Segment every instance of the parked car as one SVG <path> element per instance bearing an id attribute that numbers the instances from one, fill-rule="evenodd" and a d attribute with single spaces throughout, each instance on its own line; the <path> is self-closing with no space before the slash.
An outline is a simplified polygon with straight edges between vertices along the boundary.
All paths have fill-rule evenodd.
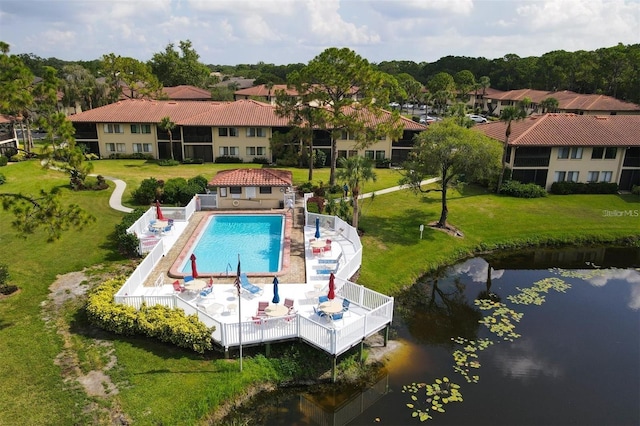
<path id="1" fill-rule="evenodd" d="M 400 105 L 398 102 L 390 102 L 389 105 L 389 107 L 393 108 L 397 108 L 401 106 Z"/>
<path id="2" fill-rule="evenodd" d="M 441 119 L 436 117 L 434 117 L 427 115 L 421 115 L 419 121 L 422 124 L 429 124 L 436 121 L 441 121 Z"/>
<path id="3" fill-rule="evenodd" d="M 484 117 L 479 115 L 473 114 L 467 114 L 466 116 L 470 119 L 474 121 L 476 123 L 486 123 L 489 121 Z"/>

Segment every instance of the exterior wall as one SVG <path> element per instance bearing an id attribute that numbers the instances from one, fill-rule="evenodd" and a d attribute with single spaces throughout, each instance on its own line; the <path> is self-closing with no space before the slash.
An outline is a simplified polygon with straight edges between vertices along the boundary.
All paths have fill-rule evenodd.
<path id="1" fill-rule="evenodd" d="M 585 183 L 588 179 L 589 172 L 594 171 L 602 172 L 607 171 L 612 172 L 611 182 L 619 183 L 621 167 L 624 159 L 625 149 L 618 147 L 615 159 L 591 159 L 593 147 L 583 147 L 582 159 L 559 159 L 558 155 L 560 147 L 552 147 L 548 171 L 546 189 L 549 190 L 555 178 L 555 171 L 575 171 L 579 172 L 577 181 Z"/>
<path id="2" fill-rule="evenodd" d="M 151 144 L 151 152 L 142 152 L 145 154 L 149 154 L 157 159 L 158 153 L 156 135 L 156 124 L 150 124 L 151 128 L 151 133 L 147 134 L 137 133 L 131 133 L 131 123 L 115 123 L 123 126 L 124 133 L 106 133 L 104 127 L 105 123 L 97 123 L 97 131 L 100 149 L 100 152 L 107 157 L 112 154 L 134 154 L 133 147 L 134 143 Z M 118 151 L 116 146 L 116 151 L 111 151 L 107 150 L 107 143 L 124 144 L 124 151 Z"/>
<path id="3" fill-rule="evenodd" d="M 214 157 L 218 157 L 226 154 L 221 153 L 221 148 L 230 147 L 238 148 L 238 155 L 233 155 L 240 158 L 245 162 L 252 162 L 255 157 L 265 157 L 270 160 L 272 156 L 270 148 L 270 139 L 272 135 L 272 129 L 269 127 L 254 127 L 265 130 L 265 137 L 251 137 L 247 136 L 247 129 L 252 127 L 234 127 L 237 131 L 237 136 L 219 136 L 219 128 L 215 127 L 213 130 Z M 247 155 L 247 147 L 260 147 L 265 148 L 265 155 Z"/>
<path id="4" fill-rule="evenodd" d="M 217 189 L 217 207 L 223 209 L 265 209 L 282 208 L 282 204 L 284 200 L 285 187 L 271 187 L 271 194 L 260 194 L 260 187 L 242 187 L 242 194 L 231 194 L 229 187 L 222 187 Z M 251 193 L 252 189 L 256 192 Z"/>
<path id="5" fill-rule="evenodd" d="M 379 140 L 363 149 L 358 149 L 356 153 L 360 156 L 364 156 L 366 151 L 384 151 L 384 158 L 389 159 L 391 158 L 391 151 L 392 143 L 389 138 L 385 138 L 385 140 Z M 338 151 L 347 151 L 347 153 L 355 150 L 356 141 L 343 139 L 337 139 L 337 147 Z"/>

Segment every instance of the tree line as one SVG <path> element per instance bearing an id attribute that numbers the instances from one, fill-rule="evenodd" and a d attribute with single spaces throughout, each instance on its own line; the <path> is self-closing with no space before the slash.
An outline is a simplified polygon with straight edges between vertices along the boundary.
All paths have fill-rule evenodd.
<path id="1" fill-rule="evenodd" d="M 546 53 L 539 57 L 533 56 L 523 57 L 510 53 L 501 58 L 489 59 L 482 57 L 446 56 L 434 62 L 420 62 L 396 60 L 371 64 L 374 68 L 406 81 L 409 77 L 423 86 L 429 87 L 431 80 L 444 73 L 454 77 L 463 70 L 469 73 L 464 78 L 469 89 L 482 85 L 505 91 L 524 88 L 549 91 L 567 90 L 582 93 L 603 94 L 634 103 L 640 103 L 640 44 L 627 45 L 620 44 L 591 51 L 580 50 L 573 52 L 558 50 Z M 306 64 L 298 63 L 279 65 L 267 63 L 227 65 L 213 64 L 203 65 L 190 40 L 180 41 L 178 47 L 171 43 L 167 45 L 164 51 L 155 53 L 149 61 L 144 62 L 110 53 L 91 61 L 65 61 L 55 58 L 41 58 L 32 54 L 15 55 L 37 76 L 42 76 L 46 67 L 54 68 L 62 78 L 68 81 L 70 86 L 85 85 L 84 89 L 69 87 L 68 100 L 79 97 L 73 91 L 82 91 L 86 108 L 98 106 L 111 101 L 108 95 L 100 96 L 96 93 L 89 95 L 92 79 L 97 79 L 94 90 L 100 93 L 106 93 L 104 89 L 111 88 L 111 97 L 120 95 L 117 80 L 128 80 L 135 86 L 136 81 L 151 80 L 144 85 L 150 91 L 162 86 L 191 85 L 212 90 L 214 98 L 221 100 L 232 100 L 235 87 L 230 80 L 230 87 L 221 84 L 214 88 L 214 84 L 221 82 L 213 73 L 221 73 L 223 81 L 230 76 L 255 79 L 254 84 L 286 84 L 288 75 L 303 68 Z"/>

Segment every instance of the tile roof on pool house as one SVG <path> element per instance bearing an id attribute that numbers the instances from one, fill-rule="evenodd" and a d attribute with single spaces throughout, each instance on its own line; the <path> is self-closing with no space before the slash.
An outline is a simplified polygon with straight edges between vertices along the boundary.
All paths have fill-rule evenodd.
<path id="1" fill-rule="evenodd" d="M 209 182 L 209 186 L 221 187 L 230 186 L 237 186 L 244 187 L 248 186 L 275 187 L 288 187 L 292 186 L 292 175 L 291 171 L 271 169 L 234 169 L 232 170 L 226 170 L 218 172 L 214 178 Z"/>

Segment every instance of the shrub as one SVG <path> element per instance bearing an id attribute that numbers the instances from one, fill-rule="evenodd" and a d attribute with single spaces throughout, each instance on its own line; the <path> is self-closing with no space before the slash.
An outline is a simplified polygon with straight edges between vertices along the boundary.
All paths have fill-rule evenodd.
<path id="1" fill-rule="evenodd" d="M 147 205 L 152 203 L 157 199 L 159 199 L 162 193 L 162 189 L 164 182 L 156 179 L 152 177 L 153 178 L 144 179 L 141 183 L 139 187 L 132 192 L 132 196 L 136 203 L 143 205 Z"/>
<path id="2" fill-rule="evenodd" d="M 123 255 L 131 258 L 140 256 L 138 252 L 139 242 L 138 237 L 134 234 L 127 233 L 126 230 L 138 220 L 145 212 L 145 210 L 138 208 L 124 216 L 119 224 L 115 225 L 115 234 L 116 244 L 119 252 Z"/>
<path id="3" fill-rule="evenodd" d="M 204 159 L 200 158 L 186 158 L 181 162 L 184 164 L 204 164 Z"/>
<path id="4" fill-rule="evenodd" d="M 108 159 L 136 159 L 153 160 L 153 154 L 135 153 L 126 154 L 124 153 L 114 153 L 109 155 Z"/>
<path id="5" fill-rule="evenodd" d="M 107 281 L 90 291 L 86 308 L 87 316 L 92 324 L 108 331 L 124 335 L 143 335 L 159 339 L 161 341 L 202 353 L 213 348 L 211 338 L 214 328 L 209 328 L 197 319 L 196 315 L 186 316 L 182 309 L 171 309 L 162 305 L 157 305 L 149 307 L 143 304 L 139 310 L 131 306 L 115 303 L 114 298 L 115 293 L 120 289 L 125 280 L 124 278 L 116 278 Z"/>
<path id="6" fill-rule="evenodd" d="M 215 159 L 215 163 L 242 163 L 242 159 L 238 157 L 232 156 L 220 156 Z"/>
<path id="7" fill-rule="evenodd" d="M 9 158 L 3 155 L 0 155 L 0 167 L 2 166 L 6 166 L 8 164 Z"/>
<path id="8" fill-rule="evenodd" d="M 0 174 L 0 185 L 5 183 L 6 181 L 6 177 L 1 172 Z"/>
<path id="9" fill-rule="evenodd" d="M 391 166 L 391 160 L 386 158 L 382 159 L 380 159 L 376 160 L 375 165 L 376 168 L 390 168 Z"/>
<path id="10" fill-rule="evenodd" d="M 314 153 L 313 159 L 314 159 L 313 163 L 315 168 L 322 168 L 326 165 L 327 156 L 324 151 L 319 150 L 315 150 Z"/>
<path id="11" fill-rule="evenodd" d="M 191 185 L 196 185 L 199 189 L 197 193 L 205 193 L 208 186 L 208 180 L 205 176 L 201 175 L 198 175 L 198 176 L 188 179 L 188 183 Z"/>
<path id="12" fill-rule="evenodd" d="M 251 161 L 256 164 L 261 164 L 265 165 L 270 164 L 270 161 L 265 157 L 256 157 Z"/>
<path id="13" fill-rule="evenodd" d="M 164 160 L 159 160 L 157 164 L 160 166 L 175 166 L 180 165 L 180 162 L 176 160 L 168 159 L 162 159 Z"/>
<path id="14" fill-rule="evenodd" d="M 536 198 L 545 197 L 547 193 L 544 188 L 536 184 L 532 183 L 524 184 L 518 181 L 511 180 L 504 182 L 501 188 L 500 192 L 505 195 L 521 198 Z"/>
<path id="15" fill-rule="evenodd" d="M 550 192 L 556 194 L 562 195 L 575 194 L 615 194 L 618 190 L 618 186 L 616 183 L 598 182 L 581 183 L 564 181 L 565 182 L 555 182 L 552 184 Z"/>
<path id="16" fill-rule="evenodd" d="M 313 192 L 313 188 L 314 186 L 312 182 L 310 181 L 298 185 L 297 190 L 298 188 L 299 193 L 303 194 L 305 193 L 309 193 Z"/>
<path id="17" fill-rule="evenodd" d="M 187 205 L 191 200 L 195 194 L 201 193 L 205 192 L 206 186 L 205 182 L 203 186 L 202 177 L 188 180 L 182 178 L 174 178 L 167 180 L 163 188 L 163 202 L 183 206 Z"/>
<path id="18" fill-rule="evenodd" d="M 19 154 L 20 152 L 17 148 L 13 147 L 9 147 L 4 150 L 2 156 L 6 157 L 8 162 L 8 159 Z M 34 157 L 38 155 L 34 153 L 30 153 L 30 156 Z"/>
<path id="19" fill-rule="evenodd" d="M 634 185 L 632 188 L 631 192 L 636 195 L 640 195 L 640 185 Z"/>

